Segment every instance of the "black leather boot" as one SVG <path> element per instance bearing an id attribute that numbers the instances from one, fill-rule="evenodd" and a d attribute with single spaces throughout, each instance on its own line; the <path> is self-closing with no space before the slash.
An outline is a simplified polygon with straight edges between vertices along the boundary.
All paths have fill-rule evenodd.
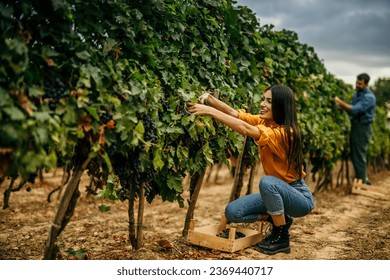
<path id="1" fill-rule="evenodd" d="M 281 252 L 290 253 L 289 240 L 289 229 L 293 221 L 292 217 L 286 215 L 286 224 L 277 228 L 274 224 L 270 235 L 262 241 L 258 243 L 254 246 L 254 249 L 258 250 L 263 253 L 270 254 L 275 254 Z"/>
<path id="2" fill-rule="evenodd" d="M 273 233 L 270 239 L 262 241 L 254 246 L 255 249 L 265 254 L 271 255 L 282 252 L 285 253 L 290 253 L 290 245 L 289 234 L 288 230 L 287 225 L 282 225 L 284 226 L 274 227 Z"/>
<path id="3" fill-rule="evenodd" d="M 274 236 L 276 233 L 276 227 L 273 223 L 271 216 L 266 220 L 272 224 L 272 230 L 270 234 L 263 240 L 259 243 L 255 245 L 257 245 L 257 247 L 261 247 L 268 248 L 271 241 L 272 239 L 273 241 Z M 293 222 L 293 218 L 291 216 L 285 215 L 286 224 L 285 224 L 287 231 L 288 231 L 291 226 Z"/>

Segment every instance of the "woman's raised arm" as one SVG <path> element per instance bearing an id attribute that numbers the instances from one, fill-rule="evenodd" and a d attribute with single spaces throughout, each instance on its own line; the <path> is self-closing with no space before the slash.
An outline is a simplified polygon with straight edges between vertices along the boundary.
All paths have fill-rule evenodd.
<path id="1" fill-rule="evenodd" d="M 238 114 L 237 110 L 234 109 L 225 103 L 216 98 L 207 92 L 206 92 L 202 94 L 202 95 L 199 99 L 201 104 L 208 103 L 206 104 L 228 115 L 233 117 L 238 118 Z"/>
<path id="2" fill-rule="evenodd" d="M 226 125 L 240 134 L 249 136 L 257 140 L 260 138 L 260 132 L 257 127 L 239 119 L 235 116 L 230 115 L 214 107 L 209 106 L 202 104 L 190 104 L 187 108 L 188 111 L 196 115 L 206 115 L 210 116 Z M 230 108 L 225 103 L 221 102 L 223 104 Z M 218 101 L 216 98 L 212 99 Z M 238 111 L 233 110 L 236 112 Z M 237 115 L 238 117 L 238 112 Z"/>

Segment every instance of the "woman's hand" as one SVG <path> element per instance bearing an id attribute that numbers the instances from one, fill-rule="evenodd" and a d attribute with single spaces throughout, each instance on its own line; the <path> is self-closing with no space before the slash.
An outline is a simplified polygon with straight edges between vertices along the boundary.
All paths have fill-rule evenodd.
<path id="1" fill-rule="evenodd" d="M 204 104 L 206 102 L 210 95 L 209 92 L 204 92 L 199 98 L 199 102 L 202 104 Z"/>
<path id="2" fill-rule="evenodd" d="M 192 103 L 188 103 L 187 106 L 187 111 L 195 115 L 210 115 L 211 111 L 213 108 L 209 106 L 201 104 Z"/>
<path id="3" fill-rule="evenodd" d="M 337 105 L 340 105 L 340 101 L 342 100 L 338 99 L 340 98 L 336 96 L 335 95 L 334 100 Z"/>

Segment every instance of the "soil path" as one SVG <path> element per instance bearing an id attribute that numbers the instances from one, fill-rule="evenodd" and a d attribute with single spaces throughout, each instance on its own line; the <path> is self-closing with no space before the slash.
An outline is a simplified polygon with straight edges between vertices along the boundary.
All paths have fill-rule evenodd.
<path id="1" fill-rule="evenodd" d="M 82 193 L 71 221 L 57 240 L 58 250 L 57 259 L 73 259 L 77 258 L 99 260 L 138 259 L 146 260 L 171 259 L 222 259 L 317 260 L 390 260 L 390 171 L 386 171 L 370 177 L 374 184 L 380 188 L 386 195 L 383 200 L 362 195 L 349 195 L 333 190 L 327 190 L 316 194 L 316 206 L 312 213 L 306 217 L 295 219 L 291 229 L 291 254 L 263 255 L 250 247 L 234 253 L 226 253 L 189 244 L 181 235 L 187 208 L 180 208 L 177 203 L 163 202 L 158 198 L 151 204 L 146 204 L 144 216 L 144 245 L 139 251 L 133 251 L 128 241 L 128 228 L 127 203 L 109 201 L 85 195 L 81 186 Z M 46 173 L 44 181 L 36 183 L 28 193 L 25 189 L 11 194 L 10 207 L 0 211 L 0 259 L 42 259 L 45 244 L 50 226 L 58 206 L 58 200 L 53 196 L 54 201 L 47 203 L 47 195 L 60 183 L 61 171 L 54 176 Z M 227 168 L 221 168 L 216 179 L 214 171 L 210 176 L 210 180 L 203 185 L 199 195 L 195 212 L 195 227 L 218 224 L 229 197 L 233 182 Z M 101 213 L 97 208 L 102 204 L 111 205 L 111 211 Z M 7 180 L 0 187 L 1 195 L 9 185 Z M 84 186 L 89 180 L 85 175 L 82 182 Z M 263 175 L 259 172 L 256 177 L 255 182 Z M 187 189 L 182 196 L 188 200 Z M 314 182 L 308 182 L 310 187 L 314 187 Z M 0 208 L 4 207 L 1 201 Z"/>

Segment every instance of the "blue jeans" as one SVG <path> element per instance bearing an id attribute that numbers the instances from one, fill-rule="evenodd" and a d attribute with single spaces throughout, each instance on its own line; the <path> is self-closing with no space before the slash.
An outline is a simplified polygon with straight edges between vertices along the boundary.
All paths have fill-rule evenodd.
<path id="1" fill-rule="evenodd" d="M 226 206 L 225 213 L 226 218 L 231 222 L 242 223 L 251 223 L 259 220 L 259 215 L 267 213 L 271 215 L 276 215 L 285 214 L 294 217 L 301 217 L 307 215 L 314 207 L 314 198 L 309 188 L 303 179 L 289 184 L 273 176 L 264 176 L 260 181 L 259 186 L 260 192 L 247 195 L 239 198 L 231 202 Z"/>

